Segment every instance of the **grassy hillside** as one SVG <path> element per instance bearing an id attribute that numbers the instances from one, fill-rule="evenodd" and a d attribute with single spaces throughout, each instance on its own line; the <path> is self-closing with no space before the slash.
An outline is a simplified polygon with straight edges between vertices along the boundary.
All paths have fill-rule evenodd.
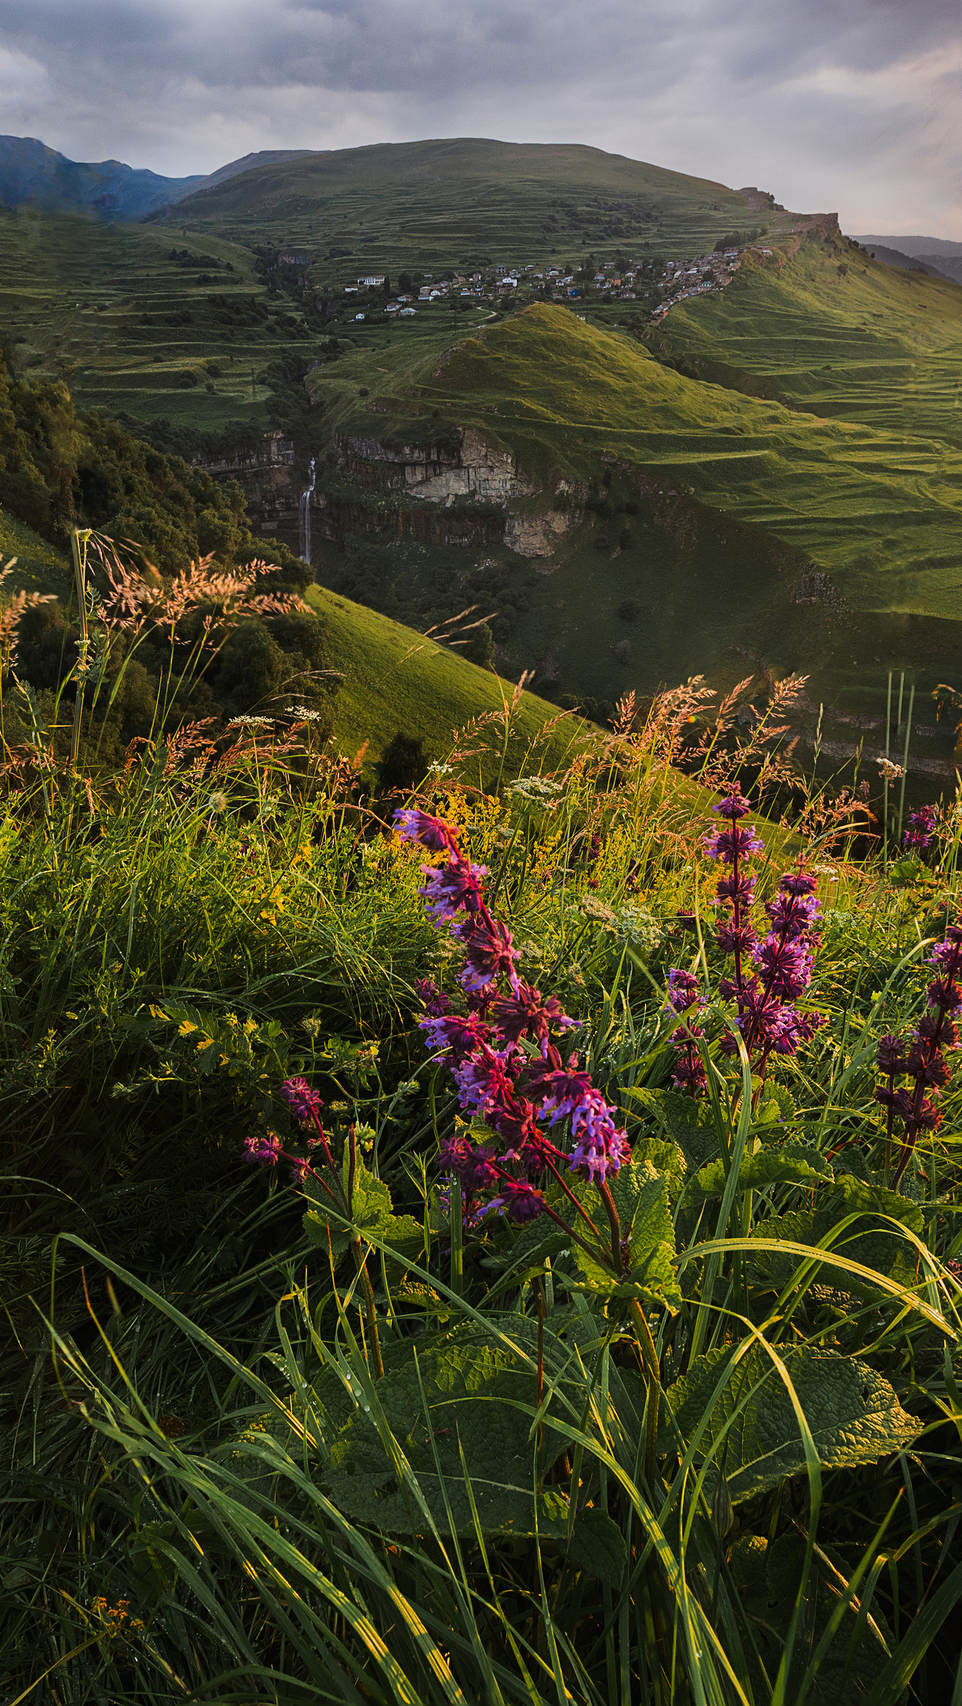
<path id="1" fill-rule="evenodd" d="M 340 150 L 257 169 L 189 197 L 173 216 L 200 232 L 218 232 L 248 243 L 270 241 L 312 252 L 312 279 L 339 273 L 396 272 L 402 268 L 465 266 L 480 258 L 512 264 L 574 257 L 588 248 L 599 254 L 682 248 L 687 254 L 709 246 L 724 232 L 753 222 L 744 201 L 723 185 L 580 145 L 515 144 L 486 139 L 460 138 Z"/>
<path id="2" fill-rule="evenodd" d="M 252 368 L 259 373 L 265 362 L 304 342 L 307 330 L 288 302 L 272 302 L 253 272 L 253 257 L 242 248 L 212 237 L 200 247 L 177 231 L 104 223 L 84 214 L 48 214 L 0 209 L 0 316 L 5 342 L 28 375 L 65 376 L 78 403 L 147 418 L 159 416 L 208 430 L 220 429 L 229 419 L 260 418 L 268 391 L 263 383 L 252 385 Z M 251 311 L 263 301 L 263 314 Z"/>
<path id="3" fill-rule="evenodd" d="M 588 515 L 546 561 L 524 562 L 511 552 L 493 554 L 534 587 L 500 667 L 542 666 L 541 677 L 561 689 L 613 698 L 631 686 L 647 690 L 702 670 L 728 681 L 746 673 L 745 658 L 811 674 L 814 700 L 883 707 L 888 668 L 919 668 L 921 683 L 952 676 L 959 650 L 957 589 L 962 565 L 962 451 L 947 442 L 819 417 L 685 376 L 660 364 L 635 340 L 593 328 L 565 309 L 536 307 L 461 343 L 431 366 L 381 352 L 376 365 L 357 351 L 337 367 L 326 390 L 329 427 L 371 438 L 437 431 L 434 420 L 472 425 L 539 479 L 541 494 L 521 503 L 534 512 L 553 503 L 562 477 L 588 492 Z"/>
<path id="4" fill-rule="evenodd" d="M 0 508 L 0 568 L 16 557 L 15 566 L 3 584 L 3 594 L 18 590 L 52 592 L 62 599 L 69 594 L 72 572 L 69 560 L 49 543 L 4 510 Z"/>
<path id="5" fill-rule="evenodd" d="M 806 241 L 793 252 L 777 252 L 769 259 L 746 256 L 734 283 L 723 292 L 680 303 L 648 337 L 649 345 L 660 357 L 682 361 L 692 374 L 792 402 L 818 415 L 862 423 L 894 433 L 927 436 L 962 445 L 962 288 L 946 281 L 885 266 L 852 247 Z"/>
<path id="6" fill-rule="evenodd" d="M 377 759 L 399 731 L 423 741 L 427 760 L 443 760 L 450 749 L 452 732 L 477 718 L 500 714 L 513 695 L 513 684 L 466 661 L 455 652 L 387 618 L 319 587 L 311 588 L 308 600 L 326 622 L 328 667 L 344 675 L 335 706 L 335 738 L 346 752 L 369 743 L 371 759 Z M 511 720 L 506 769 L 510 775 L 518 772 L 529 749 L 542 753 L 546 768 L 558 767 L 587 727 L 579 718 L 559 718 L 557 708 L 533 694 L 524 693 Z M 482 764 L 486 779 L 493 780 L 499 766 L 500 738 L 495 730 L 483 741 L 470 740 L 467 746 L 489 745 L 493 757 Z"/>

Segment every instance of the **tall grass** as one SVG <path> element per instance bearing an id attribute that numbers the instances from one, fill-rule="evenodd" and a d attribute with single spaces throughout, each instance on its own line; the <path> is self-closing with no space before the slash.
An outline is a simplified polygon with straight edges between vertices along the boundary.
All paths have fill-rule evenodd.
<path id="1" fill-rule="evenodd" d="M 441 1200 L 434 1156 L 459 1117 L 447 1074 L 414 1028 L 419 976 L 453 988 L 457 961 L 422 916 L 418 852 L 391 835 L 384 804 L 359 800 L 343 767 L 250 743 L 243 762 L 165 745 L 100 786 L 10 792 L 0 824 L 6 1222 L 2 1269 L 7 1323 L 0 1685 L 6 1700 L 106 1701 L 699 1703 L 936 1702 L 958 1698 L 959 1496 L 958 1090 L 945 1088 L 941 1130 L 919 1136 L 898 1192 L 885 1182 L 886 1119 L 874 1099 L 877 1039 L 915 1023 L 925 1006 L 925 955 L 957 908 L 958 814 L 946 814 L 937 852 L 898 878 L 846 854 L 847 836 L 824 800 L 809 802 L 807 847 L 827 913 L 811 996 L 827 1021 L 807 1048 L 752 1083 L 750 1062 L 706 1048 L 710 1093 L 695 1101 L 668 1086 L 676 1049 L 663 989 L 670 964 L 699 969 L 719 1020 L 709 872 L 701 848 L 712 799 L 671 768 L 692 715 L 690 688 L 634 731 L 628 706 L 618 732 L 555 777 L 533 771 L 485 796 L 460 785 L 456 758 L 424 799 L 457 823 L 519 945 L 523 973 L 582 1020 L 581 1057 L 624 1118 L 635 1159 L 619 1176 L 642 1250 L 642 1204 L 658 1203 L 657 1260 L 622 1287 L 602 1284 L 552 1223 L 463 1225 Z M 277 1129 L 289 1149 L 298 1134 L 275 1089 L 299 1073 L 318 1087 L 350 1211 L 312 1182 L 242 1168 L 243 1138 Z M 703 774 L 718 788 L 765 757 L 727 752 L 724 718 L 703 734 Z M 759 885 L 765 895 L 798 841 L 771 830 Z M 462 753 L 507 737 L 494 723 L 458 743 Z"/>

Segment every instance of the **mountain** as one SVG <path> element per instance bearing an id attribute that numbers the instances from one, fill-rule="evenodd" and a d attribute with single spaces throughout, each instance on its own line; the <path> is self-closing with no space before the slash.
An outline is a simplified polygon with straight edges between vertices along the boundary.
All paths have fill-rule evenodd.
<path id="1" fill-rule="evenodd" d="M 326 271 L 381 274 L 409 267 L 466 267 L 503 261 L 515 266 L 552 256 L 574 262 L 585 250 L 630 256 L 637 251 L 695 253 L 733 231 L 756 230 L 759 213 L 740 195 L 713 180 L 688 176 L 587 146 L 516 144 L 488 139 L 463 138 L 378 145 L 313 154 L 277 164 L 263 163 L 225 181 L 196 187 L 170 217 L 195 232 L 228 235 L 248 244 L 270 243 L 311 254 L 313 279 Z M 764 205 L 763 218 L 777 223 L 789 217 Z"/>
<path id="2" fill-rule="evenodd" d="M 879 243 L 865 242 L 860 245 L 872 258 L 886 265 L 908 271 L 928 274 L 929 276 L 946 278 L 955 283 L 942 260 L 938 267 L 925 260 L 911 256 L 906 253 Z"/>
<path id="3" fill-rule="evenodd" d="M 220 183 L 255 166 L 298 158 L 309 151 L 265 151 L 231 162 L 209 176 L 197 175 L 181 178 L 164 177 L 146 169 L 134 169 L 114 159 L 93 164 L 75 162 L 36 139 L 0 135 L 0 202 L 12 210 L 24 204 L 47 210 L 86 210 L 111 220 L 137 220 L 159 208 L 172 206 L 203 185 Z"/>
<path id="4" fill-rule="evenodd" d="M 962 243 L 922 236 L 889 237 L 861 236 L 854 239 L 866 248 L 873 248 L 877 245 L 889 246 L 904 256 L 908 256 L 962 285 Z M 876 257 L 885 261 L 888 257 L 876 249 Z"/>

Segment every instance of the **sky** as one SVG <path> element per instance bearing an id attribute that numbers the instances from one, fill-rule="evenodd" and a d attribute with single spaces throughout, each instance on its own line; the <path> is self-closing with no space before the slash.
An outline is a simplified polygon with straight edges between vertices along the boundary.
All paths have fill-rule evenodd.
<path id="1" fill-rule="evenodd" d="M 530 142 L 581 142 L 733 186 L 756 184 L 796 211 L 837 211 L 848 233 L 919 233 L 962 241 L 962 6 L 955 0 L 182 0 L 0 0 L 0 133 L 38 137 L 75 160 L 115 158 L 171 176 L 204 173 L 255 149 L 342 148 L 376 142 L 470 135 Z"/>

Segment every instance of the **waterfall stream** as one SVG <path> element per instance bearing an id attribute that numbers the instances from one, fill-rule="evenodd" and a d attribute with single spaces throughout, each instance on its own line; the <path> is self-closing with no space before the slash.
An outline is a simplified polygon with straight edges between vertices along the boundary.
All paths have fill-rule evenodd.
<path id="1" fill-rule="evenodd" d="M 310 480 L 308 488 L 303 492 L 299 501 L 299 543 L 301 559 L 310 565 L 311 558 L 310 500 L 315 488 L 315 458 L 311 457 L 309 466 Z"/>

